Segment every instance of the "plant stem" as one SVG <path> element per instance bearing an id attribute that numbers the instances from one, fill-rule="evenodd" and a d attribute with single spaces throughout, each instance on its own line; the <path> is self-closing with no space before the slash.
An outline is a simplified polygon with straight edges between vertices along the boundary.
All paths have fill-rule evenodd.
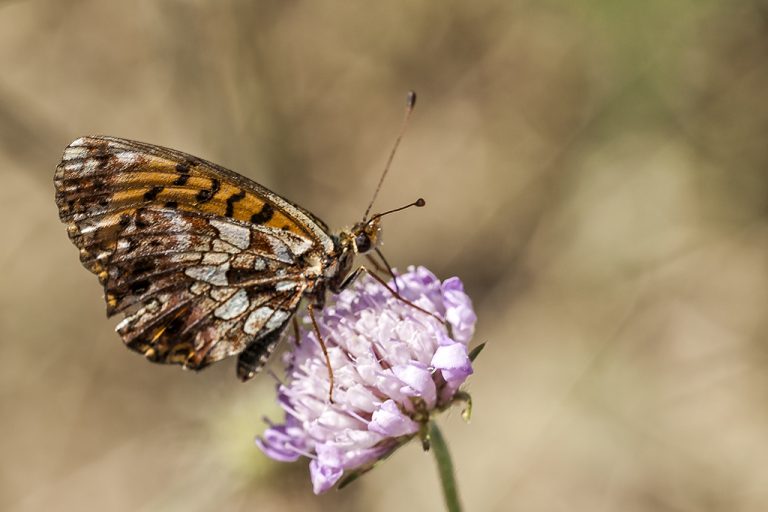
<path id="1" fill-rule="evenodd" d="M 433 452 L 437 466 L 447 510 L 450 512 L 461 512 L 462 508 L 459 499 L 457 486 L 455 478 L 453 465 L 446 441 L 436 423 L 431 421 L 429 427 L 429 433 L 430 445 Z"/>

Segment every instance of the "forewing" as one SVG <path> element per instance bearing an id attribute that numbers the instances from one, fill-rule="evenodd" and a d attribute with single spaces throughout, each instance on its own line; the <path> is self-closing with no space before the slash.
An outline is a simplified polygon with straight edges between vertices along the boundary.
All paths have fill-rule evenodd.
<path id="1" fill-rule="evenodd" d="M 210 162 L 178 151 L 134 141 L 104 136 L 91 136 L 78 139 L 65 149 L 63 159 L 57 168 L 55 176 L 56 199 L 62 221 L 76 223 L 80 229 L 112 229 L 124 218 L 121 214 L 132 212 L 143 207 L 182 210 L 214 217 L 227 218 L 268 228 L 286 230 L 311 241 L 327 252 L 334 251 L 333 242 L 324 223 L 303 209 L 243 176 Z"/>
<path id="2" fill-rule="evenodd" d="M 104 287 L 108 315 L 124 312 L 126 316 L 117 329 L 126 344 L 155 362 L 180 364 L 195 369 L 240 352 L 260 340 L 271 340 L 295 310 L 307 286 L 303 258 L 308 252 L 324 250 L 325 226 L 280 202 L 280 198 L 245 178 L 183 153 L 118 139 L 89 137 L 76 140 L 66 151 L 55 177 L 57 205 L 85 267 L 97 275 Z"/>

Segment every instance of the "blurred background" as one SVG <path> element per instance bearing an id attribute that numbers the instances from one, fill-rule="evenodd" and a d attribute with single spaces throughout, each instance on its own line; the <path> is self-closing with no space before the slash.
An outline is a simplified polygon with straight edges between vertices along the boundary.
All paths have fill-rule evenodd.
<path id="1" fill-rule="evenodd" d="M 455 410 L 441 420 L 452 447 L 467 511 L 764 511 L 768 506 L 768 252 L 768 5 L 759 0 L 426 1 L 394 2 L 141 0 L 132 2 L 81 0 L 0 1 L 0 454 L 0 509 L 9 511 L 302 510 L 441 510 L 441 498 L 433 460 L 412 443 L 351 487 L 313 497 L 305 463 L 273 463 L 252 445 L 263 415 L 280 418 L 268 375 L 245 385 L 236 380 L 232 360 L 198 374 L 150 364 L 124 347 L 105 316 L 99 284 L 80 264 L 54 205 L 52 175 L 66 144 L 83 134 L 109 134 L 177 148 L 234 169 L 303 205 L 337 228 L 355 223 L 365 209 L 400 124 L 407 89 L 420 92 L 413 120 L 378 203 L 378 209 L 397 207 L 423 195 L 428 207 L 386 218 L 385 252 L 394 265 L 424 264 L 442 277 L 461 276 L 480 316 L 475 343 L 489 342 L 468 385 L 476 404 L 470 425 Z"/>

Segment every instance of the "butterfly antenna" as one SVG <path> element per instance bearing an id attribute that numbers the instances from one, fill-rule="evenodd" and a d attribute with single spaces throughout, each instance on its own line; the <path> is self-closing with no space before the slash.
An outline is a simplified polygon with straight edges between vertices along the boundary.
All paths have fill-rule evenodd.
<path id="1" fill-rule="evenodd" d="M 367 223 L 370 223 L 377 219 L 390 214 L 404 210 L 411 207 L 422 207 L 426 205 L 426 201 L 422 198 L 418 198 L 417 200 L 411 203 L 404 206 L 373 215 Z"/>
<path id="2" fill-rule="evenodd" d="M 408 125 L 410 117 L 415 105 L 417 97 L 415 91 L 408 91 L 407 98 L 406 111 L 402 125 L 389 156 L 383 172 L 374 193 L 373 197 L 364 214 L 363 221 L 367 219 L 373 205 L 376 199 L 385 178 L 389 170 L 395 154 Z"/>
<path id="3" fill-rule="evenodd" d="M 397 280 L 397 277 L 393 269 L 384 256 L 382 252 L 378 248 L 374 248 L 375 252 L 379 257 L 384 264 L 390 276 L 392 277 L 396 292 L 398 293 L 400 292 Z"/>

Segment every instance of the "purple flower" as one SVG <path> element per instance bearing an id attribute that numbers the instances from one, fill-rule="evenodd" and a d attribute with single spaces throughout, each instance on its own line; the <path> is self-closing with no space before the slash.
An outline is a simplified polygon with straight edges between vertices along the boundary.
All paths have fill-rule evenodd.
<path id="1" fill-rule="evenodd" d="M 372 278 L 366 276 L 358 280 L 316 315 L 320 332 L 328 350 L 334 377 L 333 402 L 329 402 L 329 378 L 327 366 L 315 334 L 307 318 L 292 352 L 286 354 L 286 381 L 278 386 L 278 400 L 285 412 L 284 424 L 270 426 L 255 442 L 267 456 L 280 461 L 293 461 L 302 456 L 310 458 L 310 471 L 314 492 L 319 494 L 333 487 L 346 472 L 364 470 L 422 431 L 431 415 L 451 406 L 459 388 L 473 371 L 467 347 L 474 330 L 476 316 L 460 280 L 454 277 L 442 282 L 424 267 L 411 267 L 398 280 L 401 296 L 432 315 L 426 313 L 399 299 Z"/>

